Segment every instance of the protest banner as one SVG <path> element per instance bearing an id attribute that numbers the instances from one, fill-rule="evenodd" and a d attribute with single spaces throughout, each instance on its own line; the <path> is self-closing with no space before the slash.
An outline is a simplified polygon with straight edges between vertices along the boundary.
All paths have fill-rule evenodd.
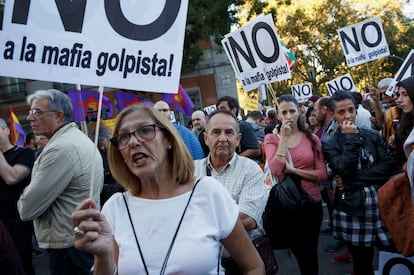
<path id="1" fill-rule="evenodd" d="M 296 99 L 298 102 L 299 103 L 307 102 L 312 95 L 312 83 L 308 83 L 310 82 L 306 83 L 294 85 L 291 87 L 292 93 L 292 94 Z"/>
<path id="2" fill-rule="evenodd" d="M 338 33 L 344 53 L 346 61 L 349 67 L 351 67 L 371 61 L 382 57 L 389 56 L 390 53 L 383 28 L 379 16 L 350 26 L 339 29 Z"/>
<path id="3" fill-rule="evenodd" d="M 350 74 L 348 73 L 330 81 L 326 83 L 327 88 L 328 92 L 328 95 L 331 96 L 336 93 L 336 92 L 341 90 L 344 91 L 352 92 L 353 91 L 357 91 L 356 87 Z"/>
<path id="4" fill-rule="evenodd" d="M 407 56 L 402 65 L 399 69 L 395 77 L 385 93 L 391 97 L 394 93 L 395 88 L 397 83 L 411 76 L 414 76 L 414 50 L 413 48 Z"/>
<path id="5" fill-rule="evenodd" d="M 270 83 L 290 78 L 291 76 L 289 65 L 286 60 L 285 52 L 282 48 L 281 43 L 276 32 L 272 16 L 270 15 L 260 15 L 241 28 L 226 35 L 221 42 L 238 79 L 246 92 L 258 87 L 263 84 Z"/>
<path id="6" fill-rule="evenodd" d="M 129 0 L 93 1 L 57 1 L 47 0 L 37 1 L 7 0 L 5 4 L 3 27 L 0 37 L 0 75 L 5 76 L 68 83 L 79 83 L 83 85 L 100 86 L 155 92 L 172 93 L 177 92 L 180 77 L 188 0 L 152 1 L 150 5 L 144 1 Z"/>

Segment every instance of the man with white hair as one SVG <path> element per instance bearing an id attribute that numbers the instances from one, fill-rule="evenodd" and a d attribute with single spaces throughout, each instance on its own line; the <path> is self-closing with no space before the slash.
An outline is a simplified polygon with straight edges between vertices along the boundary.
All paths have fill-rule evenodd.
<path id="1" fill-rule="evenodd" d="M 49 140 L 39 157 L 35 161 L 32 172 L 30 183 L 23 192 L 17 204 L 19 213 L 22 220 L 34 220 L 34 228 L 39 247 L 48 250 L 50 274 L 58 275 L 81 274 L 90 274 L 90 269 L 93 264 L 93 255 L 76 250 L 74 246 L 73 235 L 83 238 L 82 232 L 76 225 L 72 225 L 70 218 L 76 207 L 90 196 L 99 204 L 103 181 L 103 167 L 102 158 L 97 148 L 86 134 L 80 131 L 78 127 L 72 120 L 72 105 L 68 96 L 59 90 L 53 89 L 49 90 L 39 90 L 27 98 L 30 108 L 27 118 L 35 135 L 45 135 Z M 94 179 L 91 183 L 92 174 L 94 174 Z"/>
<path id="2" fill-rule="evenodd" d="M 207 176 L 211 176 L 220 181 L 229 192 L 239 207 L 239 217 L 250 237 L 253 240 L 260 237 L 264 234 L 261 218 L 266 203 L 267 195 L 264 182 L 264 175 L 262 171 L 254 161 L 246 157 L 241 156 L 235 153 L 241 139 L 239 123 L 234 114 L 227 110 L 220 110 L 220 109 L 210 114 L 206 127 L 205 139 L 211 153 L 204 159 L 195 161 L 195 175 L 199 177 Z M 230 256 L 230 254 L 225 250 L 222 256 L 222 265 L 226 270 L 225 274 L 230 275 L 241 274 L 241 270 Z"/>

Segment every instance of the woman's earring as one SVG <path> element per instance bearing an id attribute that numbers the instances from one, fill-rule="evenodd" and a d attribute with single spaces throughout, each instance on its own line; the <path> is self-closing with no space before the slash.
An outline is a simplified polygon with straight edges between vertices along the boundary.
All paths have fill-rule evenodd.
<path id="1" fill-rule="evenodd" d="M 167 147 L 168 150 L 171 150 L 172 146 L 169 144 Z"/>

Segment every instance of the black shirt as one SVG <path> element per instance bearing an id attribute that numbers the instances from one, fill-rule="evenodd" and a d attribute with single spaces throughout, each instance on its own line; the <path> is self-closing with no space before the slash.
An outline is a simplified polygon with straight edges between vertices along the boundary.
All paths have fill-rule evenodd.
<path id="1" fill-rule="evenodd" d="M 17 202 L 23 190 L 30 182 L 30 172 L 29 175 L 19 182 L 13 185 L 7 185 L 2 177 L 0 177 L 0 218 L 4 218 L 13 217 L 18 214 L 17 207 Z M 35 158 L 34 157 L 34 152 L 29 148 L 24 148 L 15 146 L 9 150 L 3 153 L 5 158 L 9 165 L 13 166 L 17 164 L 22 165 L 27 167 L 31 170 L 33 166 Z"/>

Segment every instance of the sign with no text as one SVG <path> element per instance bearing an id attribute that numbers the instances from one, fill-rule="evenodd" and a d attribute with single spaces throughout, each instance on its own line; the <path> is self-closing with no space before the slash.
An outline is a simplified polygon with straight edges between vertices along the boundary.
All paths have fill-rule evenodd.
<path id="1" fill-rule="evenodd" d="M 188 0 L 170 0 L 166 1 L 156 0 L 149 2 L 142 0 L 67 1 L 37 0 L 32 1 L 18 0 L 7 0 L 5 6 L 3 28 L 0 35 L 0 75 L 4 76 L 60 82 L 157 92 L 176 93 L 179 85 Z"/>

